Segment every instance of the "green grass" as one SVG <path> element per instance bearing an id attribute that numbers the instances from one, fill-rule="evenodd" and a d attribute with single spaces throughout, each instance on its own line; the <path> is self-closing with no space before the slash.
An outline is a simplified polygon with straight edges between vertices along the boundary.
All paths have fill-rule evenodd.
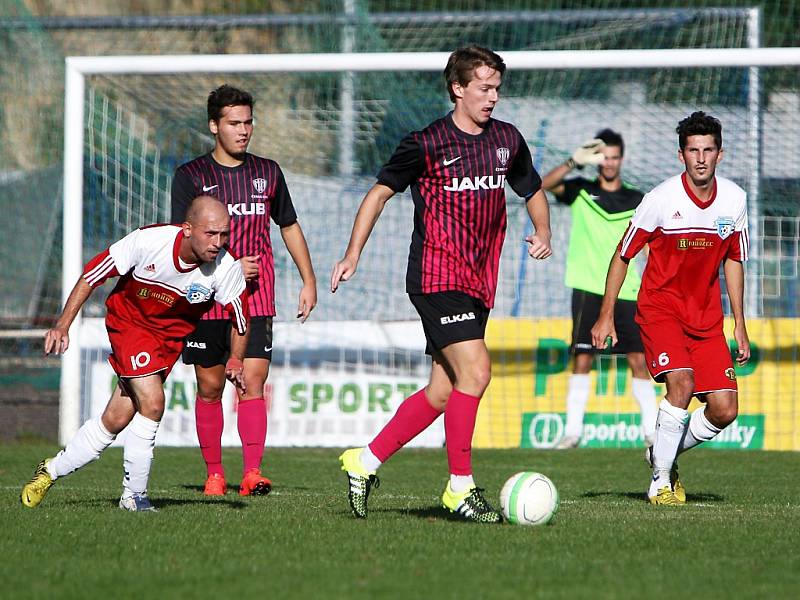
<path id="1" fill-rule="evenodd" d="M 538 470 L 550 476 L 560 490 L 562 505 L 552 525 L 540 527 L 474 525 L 452 521 L 438 505 L 447 470 L 444 451 L 404 450 L 381 469 L 382 486 L 371 496 L 369 520 L 356 522 L 348 513 L 345 475 L 338 470 L 336 449 L 267 449 L 266 470 L 277 486 L 269 497 L 239 498 L 233 485 L 224 499 L 205 499 L 201 492 L 203 476 L 198 450 L 157 448 L 149 492 L 160 513 L 132 515 L 116 508 L 121 482 L 121 451 L 109 449 L 98 462 L 58 482 L 39 509 L 22 508 L 17 496 L 39 459 L 56 451 L 52 446 L 0 446 L 0 597 L 57 598 L 131 597 L 144 598 L 234 597 L 245 595 L 286 598 L 347 597 L 506 598 L 797 597 L 800 586 L 800 453 L 743 453 L 697 449 L 681 459 L 681 472 L 690 503 L 684 507 L 652 507 L 642 499 L 649 474 L 639 451 L 611 450 L 532 451 L 528 450 L 478 451 L 473 459 L 476 474 L 494 501 L 505 478 L 520 470 Z M 231 484 L 238 483 L 241 453 L 231 448 L 224 454 Z"/>

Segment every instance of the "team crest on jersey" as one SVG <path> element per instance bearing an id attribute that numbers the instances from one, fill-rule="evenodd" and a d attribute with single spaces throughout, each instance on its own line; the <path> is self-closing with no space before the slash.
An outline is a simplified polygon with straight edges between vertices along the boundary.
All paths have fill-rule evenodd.
<path id="1" fill-rule="evenodd" d="M 187 288 L 186 297 L 189 303 L 193 304 L 205 302 L 211 298 L 212 291 L 199 283 L 193 283 Z"/>
<path id="2" fill-rule="evenodd" d="M 724 372 L 726 377 L 730 380 L 732 381 L 736 381 L 736 377 L 735 370 L 732 368 L 726 368 Z"/>
<path id="3" fill-rule="evenodd" d="M 257 192 L 261 194 L 266 190 L 267 186 L 267 181 L 262 178 L 257 178 L 252 180 L 253 185 Z"/>
<path id="4" fill-rule="evenodd" d="M 505 147 L 501 147 L 496 149 L 496 155 L 502 167 L 505 167 L 510 157 L 510 152 L 509 148 Z"/>
<path id="5" fill-rule="evenodd" d="M 734 222 L 733 218 L 729 217 L 718 217 L 715 221 L 716 226 L 718 234 L 721 239 L 725 239 L 731 235 L 734 231 Z"/>

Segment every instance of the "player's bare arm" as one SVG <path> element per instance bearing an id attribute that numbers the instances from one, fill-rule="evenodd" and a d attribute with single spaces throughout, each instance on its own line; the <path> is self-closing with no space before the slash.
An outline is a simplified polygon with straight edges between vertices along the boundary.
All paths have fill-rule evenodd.
<path id="1" fill-rule="evenodd" d="M 741 262 L 731 259 L 725 259 L 723 266 L 728 294 L 734 319 L 734 337 L 738 346 L 736 361 L 740 366 L 745 364 L 751 356 L 751 350 L 746 325 L 743 306 L 744 284 L 744 269 Z"/>
<path id="2" fill-rule="evenodd" d="M 358 210 L 352 231 L 350 240 L 343 258 L 334 265 L 331 278 L 331 292 L 335 293 L 340 282 L 349 280 L 355 273 L 361 253 L 386 203 L 396 193 L 390 188 L 382 184 L 375 184 L 367 193 Z"/>
<path id="3" fill-rule="evenodd" d="M 297 317 L 304 323 L 317 303 L 317 295 L 316 278 L 306 240 L 298 222 L 289 225 L 281 228 L 281 236 L 297 268 L 303 282 L 299 297 L 297 312 Z"/>
<path id="4" fill-rule="evenodd" d="M 563 181 L 566 177 L 574 168 L 567 162 L 563 162 L 543 176 L 542 181 L 542 187 L 546 190 L 553 193 L 558 196 L 564 193 L 565 189 Z"/>
<path id="5" fill-rule="evenodd" d="M 575 167 L 582 167 L 588 165 L 598 165 L 602 163 L 604 159 L 602 151 L 606 144 L 600 139 L 594 138 L 584 142 L 579 148 L 575 150 L 570 158 L 547 173 L 542 180 L 542 187 L 546 190 L 558 195 L 563 194 L 566 188 L 562 183 L 564 179 Z"/>
<path id="6" fill-rule="evenodd" d="M 591 330 L 593 344 L 595 348 L 602 349 L 608 348 L 607 339 L 611 336 L 611 346 L 617 345 L 618 340 L 614 323 L 614 307 L 628 270 L 629 260 L 621 257 L 620 252 L 616 251 L 610 263 L 606 281 L 605 291 L 598 319 Z"/>
<path id="7" fill-rule="evenodd" d="M 530 217 L 535 229 L 535 233 L 526 237 L 526 241 L 529 243 L 528 252 L 531 257 L 537 259 L 546 259 L 552 255 L 551 240 L 550 217 L 549 206 L 544 191 L 540 189 L 527 202 L 526 206 Z"/>
<path id="8" fill-rule="evenodd" d="M 60 354 L 66 351 L 69 345 L 69 328 L 83 305 L 91 295 L 93 288 L 87 283 L 83 277 L 80 277 L 73 288 L 68 298 L 64 308 L 55 326 L 47 331 L 45 335 L 44 350 L 45 354 L 55 353 Z"/>

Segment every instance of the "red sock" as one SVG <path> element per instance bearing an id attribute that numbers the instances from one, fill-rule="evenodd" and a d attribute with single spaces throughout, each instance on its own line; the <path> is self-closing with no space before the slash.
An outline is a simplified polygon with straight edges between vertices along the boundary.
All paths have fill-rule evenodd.
<path id="1" fill-rule="evenodd" d="M 260 469 L 263 455 L 267 429 L 267 416 L 265 399 L 262 397 L 250 399 L 240 400 L 238 404 L 238 429 L 242 445 L 244 472 L 254 469 Z"/>
<path id="2" fill-rule="evenodd" d="M 406 444 L 432 424 L 441 412 L 430 405 L 423 388 L 410 396 L 400 405 L 395 414 L 369 445 L 371 451 L 381 462 L 385 461 Z"/>
<path id="3" fill-rule="evenodd" d="M 454 475 L 472 475 L 471 458 L 472 441 L 480 398 L 462 392 L 454 388 L 449 398 L 445 411 L 444 421 L 447 453 L 450 473 Z"/>
<path id="4" fill-rule="evenodd" d="M 207 475 L 218 474 L 224 476 L 224 470 L 222 464 L 222 455 L 221 438 L 223 430 L 224 420 L 221 401 L 211 402 L 204 400 L 198 395 L 195 402 L 196 430 L 202 456 L 207 466 Z"/>

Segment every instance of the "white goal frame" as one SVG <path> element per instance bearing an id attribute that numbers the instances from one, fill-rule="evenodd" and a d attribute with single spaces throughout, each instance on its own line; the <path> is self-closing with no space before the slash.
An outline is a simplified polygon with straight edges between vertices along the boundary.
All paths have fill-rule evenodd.
<path id="1" fill-rule="evenodd" d="M 82 272 L 83 262 L 82 248 L 85 78 L 90 75 L 131 74 L 297 72 L 339 72 L 343 74 L 374 71 L 441 71 L 448 58 L 448 52 L 398 53 L 323 53 L 317 54 L 126 56 L 66 57 L 64 157 L 62 299 L 64 303 Z M 517 51 L 501 52 L 506 63 L 511 70 L 608 69 L 626 69 L 700 67 L 749 67 L 748 109 L 751 117 L 747 143 L 754 156 L 760 155 L 760 96 L 759 67 L 800 66 L 800 48 L 759 48 L 756 28 L 751 28 L 750 48 L 732 49 L 693 49 L 566 51 Z M 71 349 L 62 358 L 60 389 L 59 440 L 64 445 L 80 427 L 81 345 L 81 317 L 79 313 L 70 331 Z M 758 198 L 759 166 L 758 161 L 749 176 L 747 190 L 750 199 Z M 755 200 L 749 202 L 751 239 L 757 239 L 758 209 Z M 747 288 L 752 294 L 758 282 L 750 280 Z M 352 123 L 342 123 L 342 131 L 352 129 Z M 752 248 L 751 256 L 756 259 L 757 249 Z"/>

